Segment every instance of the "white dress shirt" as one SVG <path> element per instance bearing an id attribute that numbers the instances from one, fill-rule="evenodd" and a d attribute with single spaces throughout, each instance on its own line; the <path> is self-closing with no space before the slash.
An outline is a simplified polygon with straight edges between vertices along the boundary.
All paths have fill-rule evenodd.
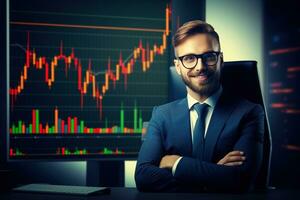
<path id="1" fill-rule="evenodd" d="M 206 135 L 210 120 L 216 104 L 218 100 L 221 95 L 222 91 L 222 87 L 220 87 L 216 92 L 209 97 L 203 102 L 199 102 L 191 96 L 192 95 L 187 94 L 188 108 L 189 106 L 190 116 L 190 120 L 191 134 L 192 142 L 193 144 L 194 133 L 193 133 L 196 122 L 198 118 L 198 115 L 196 111 L 193 107 L 194 104 L 198 103 L 202 104 L 205 103 L 209 105 L 208 107 L 208 111 L 205 120 L 205 130 L 204 137 L 206 137 Z M 176 169 L 176 168 L 182 157 L 179 157 L 174 164 L 172 168 L 172 173 L 174 176 Z"/>

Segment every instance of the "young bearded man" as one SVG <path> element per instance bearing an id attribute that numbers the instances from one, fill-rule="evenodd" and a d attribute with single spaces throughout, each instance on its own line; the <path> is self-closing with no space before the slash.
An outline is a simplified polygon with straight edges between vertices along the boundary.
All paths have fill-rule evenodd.
<path id="1" fill-rule="evenodd" d="M 141 147 L 135 173 L 136 185 L 139 191 L 176 192 L 195 192 L 218 191 L 226 192 L 235 191 L 246 191 L 250 189 L 255 179 L 261 164 L 262 156 L 264 125 L 264 113 L 262 107 L 238 96 L 229 95 L 220 83 L 221 71 L 223 64 L 223 56 L 218 35 L 212 26 L 200 20 L 194 20 L 186 23 L 177 30 L 173 38 L 173 43 L 176 58 L 174 62 L 177 72 L 181 77 L 187 88 L 187 97 L 161 106 L 155 107 L 147 129 L 146 138 Z"/>

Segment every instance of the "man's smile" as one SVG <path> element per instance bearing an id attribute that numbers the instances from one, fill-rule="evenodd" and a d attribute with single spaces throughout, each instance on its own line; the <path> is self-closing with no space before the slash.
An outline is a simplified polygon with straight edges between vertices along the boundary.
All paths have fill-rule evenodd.
<path id="1" fill-rule="evenodd" d="M 197 75 L 190 75 L 189 77 L 194 80 L 195 80 L 200 83 L 204 83 L 203 84 L 208 82 L 209 78 L 211 77 L 211 73 L 205 72 L 200 72 L 202 73 L 198 73 Z"/>

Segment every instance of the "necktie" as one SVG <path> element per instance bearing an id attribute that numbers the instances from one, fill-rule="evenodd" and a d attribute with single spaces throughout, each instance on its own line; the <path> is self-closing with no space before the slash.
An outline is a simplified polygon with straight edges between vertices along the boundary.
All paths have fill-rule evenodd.
<path id="1" fill-rule="evenodd" d="M 194 103 L 194 108 L 196 111 L 198 115 L 198 118 L 195 125 L 193 135 L 193 157 L 198 158 L 202 161 L 202 157 L 204 148 L 204 143 L 205 125 L 205 118 L 207 111 L 207 109 L 208 105 L 204 103 L 203 104 L 197 103 L 195 105 Z"/>

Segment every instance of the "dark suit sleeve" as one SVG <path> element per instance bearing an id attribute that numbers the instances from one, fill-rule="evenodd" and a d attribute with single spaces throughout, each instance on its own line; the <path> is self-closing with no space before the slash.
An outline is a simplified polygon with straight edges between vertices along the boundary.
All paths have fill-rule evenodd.
<path id="1" fill-rule="evenodd" d="M 183 157 L 176 167 L 175 178 L 187 184 L 205 186 L 208 190 L 227 191 L 241 191 L 248 190 L 255 178 L 262 161 L 263 138 L 264 130 L 264 113 L 262 107 L 256 104 L 244 117 L 241 123 L 240 132 L 240 137 L 234 146 L 234 150 L 239 150 L 245 152 L 246 160 L 241 166 L 231 166 L 219 165 L 212 163 L 202 161 L 188 157 Z"/>
<path id="2" fill-rule="evenodd" d="M 139 154 L 136 167 L 135 174 L 135 178 L 137 189 L 141 191 L 174 191 L 175 189 L 176 181 L 172 174 L 170 170 L 164 169 L 159 168 L 160 160 L 164 156 L 164 152 L 161 135 L 163 127 L 162 128 L 163 121 L 161 113 L 156 111 L 156 108 L 153 109 L 152 117 L 150 121 L 148 126 L 145 140 L 142 145 Z"/>

